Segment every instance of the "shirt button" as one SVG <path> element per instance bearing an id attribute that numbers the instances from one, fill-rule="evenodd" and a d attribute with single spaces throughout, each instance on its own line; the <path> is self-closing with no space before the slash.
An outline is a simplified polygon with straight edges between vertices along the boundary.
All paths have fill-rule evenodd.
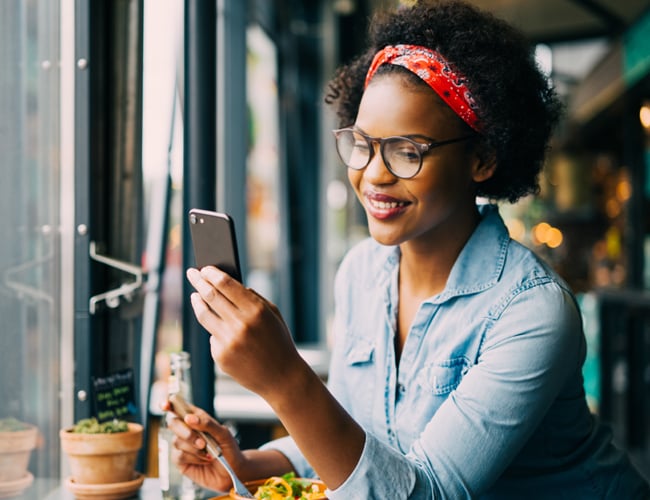
<path id="1" fill-rule="evenodd" d="M 397 388 L 398 392 L 398 393 L 403 394 L 406 392 L 406 387 L 402 384 L 398 384 Z"/>

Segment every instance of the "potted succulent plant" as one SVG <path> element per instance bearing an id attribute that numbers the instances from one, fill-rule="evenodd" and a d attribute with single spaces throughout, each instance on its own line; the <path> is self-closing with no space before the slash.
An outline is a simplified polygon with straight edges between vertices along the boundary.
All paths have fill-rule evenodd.
<path id="1" fill-rule="evenodd" d="M 0 497 L 18 495 L 32 483 L 33 475 L 27 470 L 31 452 L 36 447 L 38 430 L 36 426 L 11 417 L 0 419 Z"/>
<path id="2" fill-rule="evenodd" d="M 80 420 L 74 427 L 61 429 L 60 434 L 61 445 L 69 460 L 71 472 L 71 476 L 66 482 L 66 486 L 81 498 L 85 495 L 95 496 L 99 495 L 103 498 L 127 498 L 140 487 L 144 479 L 143 475 L 135 471 L 136 459 L 143 442 L 143 428 L 140 424 L 117 420 L 100 423 L 94 418 Z"/>

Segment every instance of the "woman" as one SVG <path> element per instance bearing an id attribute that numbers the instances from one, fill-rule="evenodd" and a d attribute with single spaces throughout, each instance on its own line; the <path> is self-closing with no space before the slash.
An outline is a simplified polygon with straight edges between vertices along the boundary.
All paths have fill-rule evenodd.
<path id="1" fill-rule="evenodd" d="M 252 479 L 294 471 L 300 476 L 317 475 L 329 486 L 329 499 L 472 498 L 646 498 L 648 487 L 621 452 L 610 444 L 610 433 L 591 416 L 585 401 L 581 371 L 586 349 L 579 310 L 567 285 L 529 250 L 511 240 L 495 205 L 477 206 L 476 197 L 513 202 L 538 189 L 537 181 L 553 126 L 559 118 L 559 103 L 546 78 L 539 72 L 526 40 L 510 26 L 463 3 L 422 3 L 374 17 L 368 51 L 336 74 L 326 101 L 336 106 L 342 129 L 335 131 L 336 145 L 353 188 L 366 212 L 371 238 L 354 247 L 342 262 L 335 284 L 336 311 L 335 340 L 327 389 L 299 356 L 276 307 L 213 267 L 188 270 L 187 276 L 196 290 L 191 299 L 198 321 L 210 332 L 211 353 L 216 363 L 242 385 L 264 397 L 291 435 L 255 450 L 240 451 L 229 432 L 202 411 L 172 424 L 177 434 L 177 462 L 184 473 L 200 483 L 222 491 L 230 486 L 227 474 L 201 451 L 206 444 L 190 430 L 204 430 L 215 436 L 240 478 Z"/>

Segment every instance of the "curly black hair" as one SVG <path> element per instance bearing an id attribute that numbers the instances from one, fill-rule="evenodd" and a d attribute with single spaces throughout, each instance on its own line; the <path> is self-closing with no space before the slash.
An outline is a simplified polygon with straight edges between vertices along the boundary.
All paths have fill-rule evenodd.
<path id="1" fill-rule="evenodd" d="M 514 202 L 523 196 L 539 192 L 538 176 L 542 168 L 553 130 L 561 116 L 562 106 L 549 80 L 537 66 L 532 45 L 516 28 L 488 13 L 461 1 L 421 0 L 412 6 L 374 13 L 369 28 L 369 44 L 365 52 L 339 69 L 329 83 L 325 101 L 334 106 L 341 127 L 354 123 L 364 89 L 364 80 L 372 59 L 378 50 L 388 45 L 411 44 L 428 47 L 441 53 L 458 72 L 466 77 L 466 82 L 477 104 L 477 113 L 481 124 L 483 145 L 496 156 L 496 168 L 493 176 L 477 186 L 477 195 L 490 199 Z"/>

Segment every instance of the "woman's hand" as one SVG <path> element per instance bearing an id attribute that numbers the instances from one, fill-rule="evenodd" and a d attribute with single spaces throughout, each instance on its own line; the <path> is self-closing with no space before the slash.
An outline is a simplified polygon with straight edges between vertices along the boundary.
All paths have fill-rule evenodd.
<path id="1" fill-rule="evenodd" d="M 186 276 L 197 292 L 191 295 L 192 306 L 199 323 L 211 334 L 210 341 L 212 357 L 222 370 L 243 386 L 258 394 L 268 402 L 305 457 L 329 487 L 335 488 L 342 484 L 354 469 L 361 455 L 365 440 L 365 432 L 344 410 L 298 352 L 286 325 L 275 306 L 225 273 L 212 266 L 201 269 L 189 269 Z M 248 450 L 244 456 L 246 474 L 237 469 L 237 462 L 233 466 L 242 479 L 262 478 L 291 470 L 292 466 L 284 455 L 274 450 Z M 309 401 L 309 410 L 296 411 L 301 401 Z M 192 464 L 201 464 L 198 456 Z"/>
<path id="2" fill-rule="evenodd" d="M 192 306 L 198 321 L 211 335 L 210 341 L 212 358 L 222 369 L 242 385 L 266 398 L 275 392 L 285 390 L 288 384 L 309 368 L 297 352 L 289 331 L 276 306 L 215 267 L 207 266 L 200 271 L 192 268 L 187 271 L 187 278 L 196 290 L 191 297 Z"/>
<path id="3" fill-rule="evenodd" d="M 200 485 L 219 491 L 228 491 L 232 484 L 230 477 L 218 461 L 207 453 L 205 440 L 196 431 L 202 431 L 212 436 L 222 449 L 223 455 L 236 472 L 244 477 L 246 459 L 228 428 L 220 424 L 206 412 L 191 404 L 192 414 L 188 414 L 183 421 L 169 412 L 167 419 L 168 426 L 175 435 L 172 459 L 182 473 Z M 169 401 L 165 401 L 160 405 L 164 411 L 170 412 L 172 407 Z"/>

